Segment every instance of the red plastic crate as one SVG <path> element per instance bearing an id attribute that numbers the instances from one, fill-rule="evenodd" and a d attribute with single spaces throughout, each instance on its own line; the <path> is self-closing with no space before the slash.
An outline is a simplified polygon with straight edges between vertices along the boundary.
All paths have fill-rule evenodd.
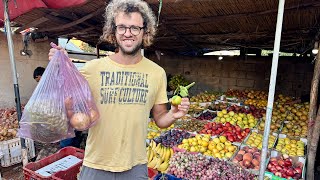
<path id="1" fill-rule="evenodd" d="M 46 177 L 40 175 L 35 172 L 37 170 L 52 163 L 69 155 L 72 155 L 80 159 L 83 159 L 84 157 L 84 150 L 73 147 L 65 147 L 57 152 L 57 153 L 51 155 L 45 158 L 40 160 L 40 161 L 28 163 L 23 169 L 24 175 L 25 180 L 51 180 L 53 179 L 52 176 Z M 80 164 L 81 166 L 82 162 L 79 163 L 69 168 L 68 170 Z"/>
<path id="2" fill-rule="evenodd" d="M 148 168 L 148 178 L 151 178 L 149 179 L 153 180 L 156 175 L 158 174 L 158 171 L 154 169 L 150 168 Z"/>
<path id="3" fill-rule="evenodd" d="M 55 180 L 76 180 L 78 179 L 77 176 L 80 171 L 80 169 L 82 165 L 82 163 L 79 163 L 75 165 L 66 170 L 60 171 L 52 175 L 52 179 Z"/>

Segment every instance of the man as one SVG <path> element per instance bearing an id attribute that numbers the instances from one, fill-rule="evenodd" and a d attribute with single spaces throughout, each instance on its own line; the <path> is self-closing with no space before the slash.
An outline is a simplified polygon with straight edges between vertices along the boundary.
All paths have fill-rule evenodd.
<path id="1" fill-rule="evenodd" d="M 33 74 L 33 78 L 34 78 L 36 82 L 39 82 L 45 70 L 46 69 L 42 67 L 38 67 L 34 70 Z"/>
<path id="2" fill-rule="evenodd" d="M 87 79 L 100 114 L 100 118 L 96 125 L 90 128 L 86 145 L 85 156 L 82 169 L 80 175 L 80 180 L 128 179 L 132 180 L 141 179 L 148 179 L 147 163 L 145 139 L 147 135 L 147 125 L 149 113 L 152 110 L 155 121 L 158 126 L 162 128 L 168 127 L 178 119 L 185 115 L 188 111 L 190 103 L 188 98 L 183 98 L 181 105 L 174 106 L 168 111 L 166 105 L 168 101 L 166 93 L 167 84 L 165 71 L 159 66 L 141 55 L 141 48 L 150 46 L 156 31 L 155 17 L 149 6 L 144 2 L 140 0 L 114 0 L 107 5 L 105 16 L 105 24 L 102 39 L 114 44 L 119 48 L 119 52 L 108 57 L 87 62 L 81 71 L 82 75 Z M 50 60 L 57 49 L 51 49 L 49 55 Z"/>

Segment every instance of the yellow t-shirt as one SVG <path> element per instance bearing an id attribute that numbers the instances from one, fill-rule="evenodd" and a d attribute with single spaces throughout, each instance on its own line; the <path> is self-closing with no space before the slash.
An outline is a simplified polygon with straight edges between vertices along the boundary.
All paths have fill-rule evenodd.
<path id="1" fill-rule="evenodd" d="M 86 143 L 85 156 L 83 164 L 88 167 L 98 169 L 114 172 L 122 172 L 130 169 L 135 165 L 147 163 L 145 139 L 147 135 L 147 128 L 150 111 L 154 104 L 162 104 L 168 102 L 166 91 L 167 84 L 165 70 L 155 63 L 145 58 L 136 64 L 132 65 L 126 65 L 118 64 L 108 57 L 100 59 L 94 60 L 89 62 L 80 70 L 88 82 L 100 113 L 100 118 L 96 125 L 89 129 L 88 138 Z"/>

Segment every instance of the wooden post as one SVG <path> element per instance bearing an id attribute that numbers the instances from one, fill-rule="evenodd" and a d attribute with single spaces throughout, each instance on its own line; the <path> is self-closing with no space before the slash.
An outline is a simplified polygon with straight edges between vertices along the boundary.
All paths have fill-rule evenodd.
<path id="1" fill-rule="evenodd" d="M 307 179 L 310 180 L 314 180 L 314 168 L 316 156 L 316 153 L 319 139 L 320 131 L 320 115 L 317 102 L 318 90 L 320 75 L 320 53 L 318 53 L 316 59 L 313 77 L 311 88 L 310 97 L 309 117 L 308 126 L 308 135 L 307 140 L 308 138 L 307 155 Z"/>

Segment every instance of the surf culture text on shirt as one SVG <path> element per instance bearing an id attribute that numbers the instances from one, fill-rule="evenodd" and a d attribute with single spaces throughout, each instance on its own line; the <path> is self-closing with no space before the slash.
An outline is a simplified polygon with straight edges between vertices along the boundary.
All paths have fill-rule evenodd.
<path id="1" fill-rule="evenodd" d="M 146 98 L 148 94 L 148 74 L 139 72 L 121 71 L 113 71 L 115 72 L 107 71 L 100 71 L 101 81 L 101 87 L 100 92 L 101 98 L 100 103 L 103 104 L 139 104 L 146 105 Z"/>

